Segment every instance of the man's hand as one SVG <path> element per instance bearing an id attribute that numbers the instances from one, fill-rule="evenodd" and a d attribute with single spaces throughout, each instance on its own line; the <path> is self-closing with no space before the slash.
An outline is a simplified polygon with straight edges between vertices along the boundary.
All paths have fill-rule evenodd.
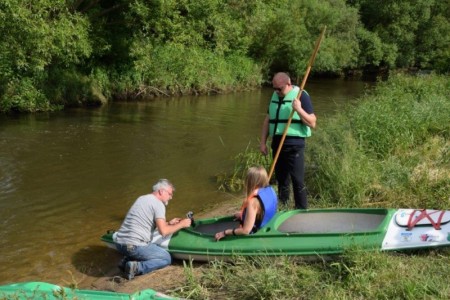
<path id="1" fill-rule="evenodd" d="M 161 235 L 166 236 L 170 234 L 172 234 L 183 228 L 189 227 L 191 224 L 191 220 L 188 218 L 183 219 L 179 218 L 175 218 L 171 220 L 168 222 L 164 219 L 160 218 L 156 218 L 156 225 Z"/>
<path id="2" fill-rule="evenodd" d="M 302 108 L 300 99 L 297 99 L 297 98 L 293 101 L 292 105 L 293 109 L 297 112 L 300 117 L 303 124 L 308 126 L 313 129 L 315 128 L 316 124 L 316 117 L 314 113 L 309 114 Z"/>
<path id="3" fill-rule="evenodd" d="M 300 111 L 301 107 L 301 103 L 299 99 L 300 98 L 296 98 L 293 102 L 292 105 L 293 109 L 298 112 Z"/>
<path id="4" fill-rule="evenodd" d="M 179 224 L 180 222 L 182 226 L 184 228 L 190 227 L 192 222 L 192 220 L 188 218 L 183 219 L 179 220 Z"/>
<path id="5" fill-rule="evenodd" d="M 182 228 L 188 227 L 192 225 L 191 224 L 192 220 L 189 218 L 182 219 L 180 218 L 175 218 L 168 222 L 169 225 L 173 225 L 180 224 Z"/>

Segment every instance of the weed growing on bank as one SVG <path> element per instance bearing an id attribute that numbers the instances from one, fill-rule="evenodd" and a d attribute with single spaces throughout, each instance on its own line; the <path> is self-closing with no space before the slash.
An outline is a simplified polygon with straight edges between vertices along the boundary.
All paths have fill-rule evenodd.
<path id="1" fill-rule="evenodd" d="M 250 167 L 258 165 L 264 166 L 269 171 L 271 164 L 271 152 L 269 155 L 265 156 L 260 153 L 258 149 L 250 148 L 250 144 L 248 144 L 244 152 L 240 153 L 234 158 L 235 162 L 234 168 L 231 174 L 223 173 L 216 176 L 216 178 L 218 185 L 218 189 L 222 191 L 238 192 L 243 189 L 244 184 L 244 180 L 248 170 Z"/>

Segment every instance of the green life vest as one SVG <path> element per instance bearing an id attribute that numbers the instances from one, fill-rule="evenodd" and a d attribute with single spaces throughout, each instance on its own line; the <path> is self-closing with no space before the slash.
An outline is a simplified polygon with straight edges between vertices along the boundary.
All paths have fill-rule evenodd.
<path id="1" fill-rule="evenodd" d="M 299 87 L 293 85 L 293 89 L 280 101 L 278 94 L 274 92 L 271 99 L 269 106 L 269 136 L 279 135 L 283 135 L 285 128 L 292 110 L 293 110 L 292 105 L 293 100 L 295 99 L 300 89 Z M 292 119 L 292 120 L 287 132 L 287 136 L 303 137 L 307 137 L 311 136 L 311 130 L 309 126 L 305 125 L 301 122 L 301 118 L 298 113 L 294 113 Z M 306 93 L 308 92 L 302 91 Z"/>

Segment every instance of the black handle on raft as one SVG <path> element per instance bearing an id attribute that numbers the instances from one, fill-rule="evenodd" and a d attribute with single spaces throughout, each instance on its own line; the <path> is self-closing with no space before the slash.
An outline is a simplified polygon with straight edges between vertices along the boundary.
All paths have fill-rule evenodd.
<path id="1" fill-rule="evenodd" d="M 191 211 L 189 211 L 186 215 L 187 218 L 191 219 L 191 226 L 193 227 L 195 226 L 195 222 L 193 217 L 194 215 L 195 214 Z"/>

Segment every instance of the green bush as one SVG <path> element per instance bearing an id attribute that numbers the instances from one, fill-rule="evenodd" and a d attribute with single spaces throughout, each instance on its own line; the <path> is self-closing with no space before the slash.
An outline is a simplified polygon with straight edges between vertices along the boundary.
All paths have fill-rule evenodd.
<path id="1" fill-rule="evenodd" d="M 172 43 L 153 47 L 147 46 L 136 47 L 132 54 L 135 59 L 135 71 L 141 81 L 137 84 L 142 87 L 141 95 L 159 95 L 190 94 L 192 93 L 197 94 L 216 93 L 226 91 L 254 88 L 260 85 L 260 70 L 256 64 L 244 56 L 234 55 L 225 56 L 217 55 L 210 51 L 197 47 L 186 47 L 180 44 Z M 146 49 L 146 51 L 142 51 L 138 49 Z"/>
<path id="2" fill-rule="evenodd" d="M 0 60 L 0 96 L 2 103 L 0 107 L 1 111 L 11 111 L 32 112 L 50 110 L 62 107 L 60 101 L 53 102 L 44 89 L 52 83 L 47 81 L 53 70 L 64 69 L 80 63 L 91 54 L 92 50 L 89 38 L 89 24 L 83 16 L 69 12 L 65 1 L 52 1 L 46 0 L 36 1 L 31 4 L 25 1 L 11 0 L 5 0 L 0 3 Z"/>
<path id="3" fill-rule="evenodd" d="M 57 106 L 51 105 L 47 98 L 43 92 L 37 89 L 32 79 L 28 78 L 21 78 L 23 79 L 11 81 L 7 86 L 6 91 L 0 98 L 0 111 L 30 112 L 48 111 L 53 110 L 58 108 Z"/>
<path id="4" fill-rule="evenodd" d="M 107 102 L 103 92 L 108 89 L 103 86 L 108 85 L 108 81 L 100 70 L 90 76 L 86 76 L 74 69 L 61 70 L 57 69 L 50 73 L 48 82 L 52 84 L 45 87 L 45 91 L 47 98 L 52 99 L 52 103 L 67 107 L 88 106 L 99 106 Z"/>

